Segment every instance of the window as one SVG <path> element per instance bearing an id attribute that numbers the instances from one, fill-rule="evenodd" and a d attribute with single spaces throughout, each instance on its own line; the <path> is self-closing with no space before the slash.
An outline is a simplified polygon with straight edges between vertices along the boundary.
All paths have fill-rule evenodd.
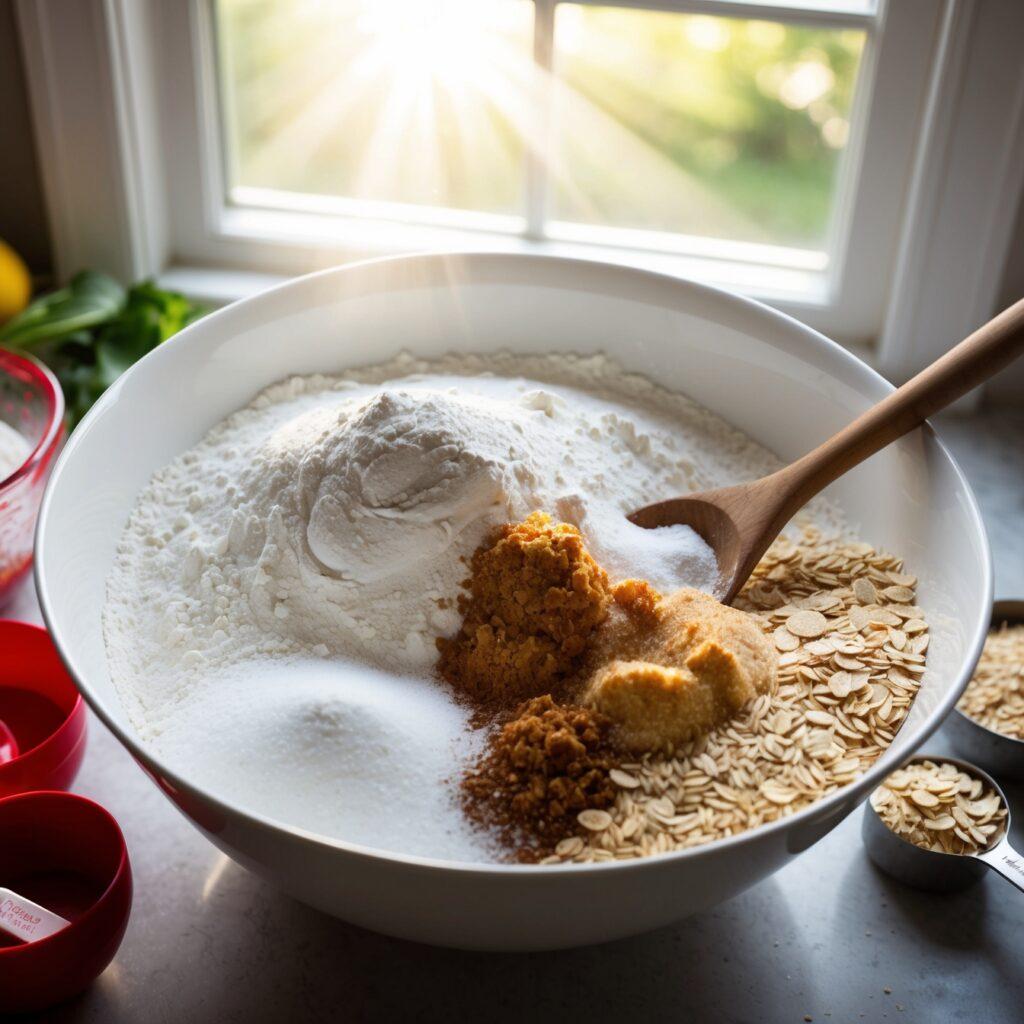
<path id="1" fill-rule="evenodd" d="M 512 231 L 521 228 L 526 164 L 536 116 L 533 88 L 533 4 L 519 0 L 464 0 L 436 5 L 415 0 L 285 0 L 218 0 L 214 3 L 221 127 L 225 150 L 225 193 L 237 205 L 294 206 L 296 196 L 331 198 L 322 208 L 342 209 L 356 216 L 453 223 Z M 441 210 L 463 212 L 463 217 L 441 217 Z"/>
<path id="2" fill-rule="evenodd" d="M 195 207 L 196 190 L 205 196 L 202 221 L 187 214 L 176 226 L 177 246 L 188 261 L 291 271 L 387 252 L 451 248 L 522 249 L 622 261 L 695 277 L 767 299 L 850 342 L 868 342 L 879 330 L 896 247 L 902 196 L 895 190 L 908 179 L 940 10 L 933 0 L 905 0 L 879 8 L 873 0 L 798 0 L 789 4 L 703 0 L 586 3 L 552 0 L 196 0 L 178 6 L 179 32 L 191 32 L 197 114 L 173 116 L 177 207 Z"/>
<path id="3" fill-rule="evenodd" d="M 706 262 L 702 276 L 751 285 L 824 302 L 840 247 L 836 221 L 854 184 L 845 164 L 854 99 L 871 21 L 870 3 L 856 16 L 838 10 L 834 20 L 782 21 L 767 8 L 763 17 L 735 17 L 726 2 L 720 14 L 522 0 L 337 0 L 215 0 L 197 11 L 212 38 L 214 106 L 225 204 L 235 211 L 272 211 L 384 221 L 395 238 L 394 224 L 425 225 L 574 245 L 592 253 L 673 254 Z M 347 225 L 335 222 L 339 240 Z"/>
<path id="4" fill-rule="evenodd" d="M 778 263 L 824 268 L 839 187 L 838 172 L 847 142 L 853 94 L 866 36 L 864 28 L 792 25 L 768 20 L 558 3 L 549 23 L 524 0 L 463 0 L 436 5 L 413 0 L 287 0 L 217 0 L 214 6 L 221 121 L 228 201 L 240 206 L 295 207 L 343 210 L 354 216 L 455 224 L 526 235 L 675 251 L 739 252 L 733 241 L 773 247 L 757 254 Z"/>
<path id="5" fill-rule="evenodd" d="M 59 263 L 67 273 L 87 262 L 133 276 L 156 273 L 203 296 L 227 299 L 283 276 L 368 256 L 432 249 L 528 251 L 623 262 L 708 281 L 768 301 L 866 355 L 890 377 L 906 377 L 989 315 L 1022 186 L 1018 169 L 1024 161 L 1024 68 L 1012 44 L 1024 34 L 1024 5 L 1015 0 L 337 0 L 17 0 Z"/>

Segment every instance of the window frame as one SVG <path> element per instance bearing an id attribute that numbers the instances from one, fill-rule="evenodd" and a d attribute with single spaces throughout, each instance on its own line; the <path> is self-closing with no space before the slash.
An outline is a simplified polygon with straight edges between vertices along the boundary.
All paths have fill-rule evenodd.
<path id="1" fill-rule="evenodd" d="M 970 327 L 990 313 L 1001 264 L 1022 185 L 1012 171 L 1024 153 L 1024 69 L 1016 58 L 992 75 L 976 52 L 984 45 L 988 67 L 1024 28 L 1024 10 L 1012 0 L 884 0 L 874 15 L 854 0 L 820 0 L 830 10 L 811 10 L 815 0 L 765 4 L 738 0 L 604 0 L 615 5 L 872 27 L 862 60 L 851 136 L 840 173 L 854 186 L 842 194 L 853 198 L 838 211 L 836 228 L 842 241 L 829 280 L 806 268 L 767 267 L 751 259 L 730 260 L 531 237 L 510 235 L 441 224 L 403 224 L 306 210 L 229 207 L 224 204 L 208 0 L 82 0 L 71 14 L 61 0 L 18 0 L 19 20 L 61 276 L 84 264 L 104 266 L 125 276 L 157 275 L 215 300 L 236 298 L 275 279 L 348 260 L 418 249 L 475 249 L 534 252 L 613 260 L 696 278 L 759 297 L 866 354 L 881 371 L 898 379 L 930 361 L 960 336 L 949 329 L 971 315 Z M 937 239 L 978 246 L 980 268 L 962 269 L 956 308 L 945 281 L 930 281 L 931 265 L 950 257 L 933 249 Z M 982 172 L 996 185 L 964 200 L 961 190 Z M 539 32 L 534 49 L 540 62 L 550 59 L 550 37 Z M 971 159 L 950 144 L 966 129 L 974 146 Z M 537 0 L 537 17 L 551 19 L 557 0 Z M 81 122 L 87 104 L 103 115 L 87 126 Z M 921 325 L 931 325 L 935 334 L 921 340 Z"/>
<path id="2" fill-rule="evenodd" d="M 192 60 L 187 77 L 197 84 L 191 104 L 179 103 L 168 117 L 170 151 L 177 155 L 172 169 L 172 202 L 183 215 L 175 220 L 174 248 L 183 263 L 212 263 L 265 272 L 300 272 L 340 262 L 406 251 L 479 248 L 609 260 L 694 278 L 760 298 L 849 343 L 867 344 L 882 319 L 887 278 L 883 261 L 863 259 L 858 254 L 868 246 L 892 254 L 897 242 L 898 197 L 895 190 L 886 195 L 882 182 L 907 181 L 913 161 L 912 128 L 924 99 L 927 66 L 941 11 L 935 0 L 882 0 L 874 13 L 841 2 L 825 13 L 803 5 L 743 3 L 738 0 L 603 0 L 604 4 L 687 13 L 714 11 L 719 14 L 770 17 L 793 23 L 859 28 L 867 32 L 848 144 L 841 159 L 837 179 L 837 204 L 828 234 L 831 265 L 825 270 L 781 266 L 752 244 L 718 243 L 720 252 L 747 252 L 742 258 L 700 255 L 711 240 L 680 237 L 676 252 L 621 242 L 643 233 L 572 225 L 553 238 L 543 235 L 544 174 L 539 161 L 529 160 L 524 232 L 519 234 L 351 216 L 328 211 L 345 203 L 280 194 L 263 208 L 235 206 L 226 193 L 212 0 L 193 0 L 166 8 L 163 39 L 189 37 L 190 44 L 177 50 Z M 552 33 L 558 0 L 536 0 L 535 58 L 547 72 L 553 66 Z M 892 89 L 876 103 L 876 83 L 903 77 L 916 84 L 891 102 Z M 619 244 L 595 241 L 599 234 L 620 239 Z M 879 187 L 869 188 L 865 178 L 874 176 Z M 200 207 L 188 199 L 201 194 Z M 199 172 L 189 181 L 189 168 Z M 671 245 L 672 235 L 659 240 Z"/>

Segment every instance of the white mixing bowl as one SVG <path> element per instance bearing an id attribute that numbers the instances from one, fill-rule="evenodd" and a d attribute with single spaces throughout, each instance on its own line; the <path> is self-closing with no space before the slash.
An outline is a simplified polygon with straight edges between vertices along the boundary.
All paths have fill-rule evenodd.
<path id="1" fill-rule="evenodd" d="M 477 949 L 544 949 L 590 943 L 643 932 L 725 900 L 777 870 L 827 833 L 936 728 L 967 683 L 987 628 L 991 598 L 991 556 L 972 492 L 949 454 L 928 428 L 915 432 L 848 475 L 829 491 L 866 540 L 900 554 L 920 580 L 919 602 L 927 612 L 932 640 L 921 692 L 889 751 L 856 783 L 785 819 L 702 848 L 630 862 L 550 867 L 462 865 L 371 849 L 319 836 L 229 803 L 169 768 L 135 736 L 108 675 L 100 623 L 106 579 L 123 526 L 139 491 L 153 474 L 265 386 L 290 374 L 334 371 L 387 359 L 404 349 L 421 356 L 496 350 L 606 352 L 631 369 L 695 398 L 788 460 L 805 452 L 890 391 L 890 385 L 852 355 L 803 325 L 756 303 L 686 281 L 599 263 L 504 255 L 426 255 L 359 264 L 298 279 L 202 319 L 145 358 L 106 393 L 70 439 L 53 473 L 39 519 L 36 564 L 42 610 L 62 655 L 92 708 L 182 811 L 226 854 L 309 904 L 365 927 L 420 941 Z"/>

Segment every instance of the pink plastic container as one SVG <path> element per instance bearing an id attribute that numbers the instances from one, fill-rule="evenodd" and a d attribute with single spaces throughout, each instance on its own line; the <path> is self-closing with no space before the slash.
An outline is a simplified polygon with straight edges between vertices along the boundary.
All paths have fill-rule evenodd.
<path id="1" fill-rule="evenodd" d="M 0 798 L 35 790 L 56 790 L 70 787 L 81 765 L 86 748 L 87 720 L 86 706 L 60 659 L 48 633 L 38 626 L 0 619 L 0 717 L 17 743 L 18 752 L 14 759 L 0 764 Z M 4 835 L 0 830 L 0 846 Z"/>
<path id="2" fill-rule="evenodd" d="M 24 462 L 0 481 L 0 608 L 8 601 L 17 585 L 31 569 L 34 526 L 45 483 L 55 455 L 64 436 L 64 399 L 57 380 L 49 370 L 32 358 L 0 349 L 0 419 L 23 436 L 31 449 Z"/>
<path id="3" fill-rule="evenodd" d="M 132 877 L 127 848 L 119 826 L 106 810 L 84 797 L 62 792 L 32 792 L 0 800 L 0 834 L 6 838 L 0 845 L 0 877 L 6 887 L 67 919 L 71 924 L 49 937 L 27 943 L 0 933 L 0 1015 L 39 1011 L 78 994 L 100 975 L 116 954 L 127 926 L 132 902 Z"/>

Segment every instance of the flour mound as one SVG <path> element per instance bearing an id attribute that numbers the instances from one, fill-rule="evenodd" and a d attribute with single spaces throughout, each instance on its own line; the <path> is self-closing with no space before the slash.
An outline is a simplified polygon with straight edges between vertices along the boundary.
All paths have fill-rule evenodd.
<path id="1" fill-rule="evenodd" d="M 496 526 L 529 511 L 546 496 L 537 485 L 543 455 L 530 437 L 538 412 L 514 395 L 507 401 L 487 401 L 479 395 L 425 386 L 366 390 L 350 395 L 313 391 L 300 402 L 298 412 L 271 430 L 260 430 L 264 416 L 255 416 L 248 430 L 233 433 L 236 441 L 245 438 L 248 455 L 233 496 L 235 510 L 214 547 L 192 556 L 192 577 L 200 586 L 205 572 L 238 571 L 239 587 L 232 603 L 235 620 L 247 616 L 265 633 L 323 653 L 357 657 L 396 671 L 427 671 L 436 657 L 434 638 L 457 627 L 453 601 L 465 570 L 465 560 Z"/>
<path id="2" fill-rule="evenodd" d="M 307 453 L 300 466 L 299 485 L 303 501 L 310 510 L 306 536 L 310 551 L 329 572 L 367 584 L 408 572 L 411 566 L 440 557 L 469 524 L 493 519 L 512 499 L 513 484 L 501 459 L 516 442 L 521 421 L 512 416 L 495 418 L 479 403 L 460 396 L 383 390 Z"/>

